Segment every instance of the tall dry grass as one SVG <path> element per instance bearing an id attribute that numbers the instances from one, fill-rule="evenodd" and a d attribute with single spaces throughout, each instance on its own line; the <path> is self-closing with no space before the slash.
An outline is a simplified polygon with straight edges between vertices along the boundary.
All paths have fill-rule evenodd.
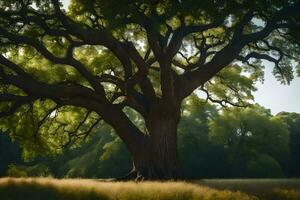
<path id="1" fill-rule="evenodd" d="M 192 182 L 196 184 L 208 186 L 208 187 L 223 190 L 240 191 L 257 196 L 261 197 L 263 199 L 270 199 L 265 197 L 267 195 L 271 193 L 277 189 L 285 189 L 285 191 L 299 191 L 300 194 L 300 179 L 204 179 L 202 180 L 197 180 Z M 296 200 L 300 200 L 300 195 L 295 199 Z"/>
<path id="2" fill-rule="evenodd" d="M 267 199 L 274 200 L 300 200 L 300 190 L 292 189 L 276 189 L 267 195 Z"/>
<path id="3" fill-rule="evenodd" d="M 236 200 L 253 200 L 258 198 L 239 192 L 234 192 L 227 190 L 217 190 L 206 187 L 184 182 L 106 182 L 94 180 L 78 179 L 62 179 L 62 180 L 47 178 L 2 178 L 0 181 L 0 199 L 3 200 L 97 200 L 167 200 Z"/>

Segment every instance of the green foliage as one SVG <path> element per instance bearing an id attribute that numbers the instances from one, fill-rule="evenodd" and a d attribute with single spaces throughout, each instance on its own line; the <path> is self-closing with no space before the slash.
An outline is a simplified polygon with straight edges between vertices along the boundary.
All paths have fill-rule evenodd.
<path id="1" fill-rule="evenodd" d="M 47 129 L 39 126 L 39 120 L 43 119 L 43 114 L 49 112 L 49 109 L 53 107 L 53 102 L 49 101 L 36 101 L 34 104 L 22 107 L 10 117 L 0 119 L 0 128 L 3 130 L 9 130 L 11 137 L 15 140 L 19 141 L 23 150 L 23 157 L 29 161 L 37 155 L 45 154 L 45 155 L 49 154 L 53 152 L 57 153 L 59 150 L 53 140 L 54 138 L 49 135 Z M 40 131 L 38 130 L 43 129 Z"/>
<path id="2" fill-rule="evenodd" d="M 219 145 L 222 145 L 228 153 L 227 161 L 230 166 L 230 173 L 240 176 L 244 175 L 247 176 L 245 171 L 247 163 L 253 159 L 259 154 L 266 154 L 276 159 L 279 163 L 283 164 L 287 159 L 286 157 L 289 152 L 289 133 L 286 124 L 277 117 L 271 117 L 270 113 L 271 112 L 257 105 L 252 108 L 243 109 L 233 108 L 229 110 L 224 110 L 221 115 L 210 121 L 209 126 L 209 137 L 212 142 Z"/>
<path id="3" fill-rule="evenodd" d="M 222 177 L 224 173 L 224 165 L 221 163 L 224 163 L 224 152 L 222 148 L 211 144 L 208 139 L 208 120 L 214 118 L 217 114 L 217 110 L 213 105 L 207 104 L 202 100 L 197 97 L 195 94 L 186 99 L 183 105 L 183 111 L 181 120 L 178 129 L 178 146 L 181 160 L 187 177 L 191 178 L 208 177 Z"/>
<path id="4" fill-rule="evenodd" d="M 217 74 L 212 80 L 205 84 L 205 87 L 210 96 L 216 99 L 223 100 L 238 105 L 248 105 L 248 102 L 255 99 L 254 98 L 251 92 L 256 91 L 255 83 L 263 78 L 263 71 L 259 70 L 251 71 L 250 75 L 244 75 L 248 72 L 249 68 L 243 68 L 238 65 L 233 65 L 227 67 Z"/>
<path id="5" fill-rule="evenodd" d="M 54 7 L 49 0 L 36 0 L 28 2 L 30 13 L 16 14 L 10 22 L 10 16 L 1 17 L 0 26 L 3 30 L 19 36 L 26 36 L 36 44 L 40 43 L 51 56 L 58 59 L 50 59 L 32 45 L 21 42 L 11 41 L 1 32 L 1 43 L 5 43 L 0 50 L 5 57 L 15 63 L 31 77 L 40 83 L 45 83 L 53 85 L 79 85 L 92 90 L 91 84 L 83 77 L 77 67 L 62 62 L 56 61 L 65 57 L 72 42 L 79 42 L 72 53 L 73 59 L 79 61 L 91 76 L 98 78 L 104 75 L 112 75 L 121 82 L 126 79 L 123 64 L 120 60 L 120 54 L 127 53 L 123 51 L 116 53 L 130 41 L 141 57 L 147 60 L 156 59 L 149 69 L 148 77 L 158 97 L 161 95 L 160 67 L 153 52 L 148 53 L 149 59 L 145 57 L 150 46 L 147 36 L 153 35 L 161 47 L 171 39 L 169 32 L 176 31 L 178 27 L 204 25 L 213 22 L 225 21 L 220 26 L 201 32 L 190 33 L 183 39 L 180 50 L 175 56 L 175 60 L 182 64 L 194 64 L 198 62 L 200 53 L 196 47 L 205 40 L 206 45 L 213 45 L 218 41 L 222 41 L 222 45 L 216 45 L 209 53 L 220 51 L 224 46 L 230 43 L 235 27 L 249 9 L 256 9 L 255 18 L 244 28 L 244 32 L 249 34 L 262 29 L 266 19 L 292 1 L 267 0 L 246 2 L 238 0 L 227 1 L 167 0 L 156 1 L 148 0 L 137 1 L 121 0 L 72 0 L 68 10 L 64 11 L 69 18 L 69 22 L 75 25 L 75 29 L 80 32 L 91 31 L 93 36 L 98 35 L 100 40 L 96 45 L 71 31 L 57 18 L 53 17 Z M 80 140 L 85 138 L 84 134 L 88 129 L 99 117 L 96 113 L 89 113 L 81 129 L 77 128 L 83 117 L 90 111 L 72 106 L 61 105 L 56 108 L 55 98 L 33 100 L 30 104 L 19 107 L 12 116 L 0 119 L 0 130 L 9 131 L 12 137 L 20 142 L 23 149 L 23 157 L 30 160 L 39 155 L 50 155 L 62 153 L 62 147 L 69 144 L 80 145 Z M 253 99 L 252 92 L 256 90 L 255 83 L 259 80 L 263 80 L 263 71 L 259 59 L 251 62 L 238 63 L 234 61 L 203 86 L 212 98 L 245 105 Z M 289 38 L 279 36 L 281 32 L 272 33 L 265 39 L 272 45 L 285 53 L 280 61 L 275 67 L 273 72 L 277 79 L 288 84 L 293 78 L 292 68 L 293 64 L 298 62 L 297 57 L 300 53 L 297 43 L 298 39 L 299 26 L 286 31 Z M 267 45 L 262 42 L 258 44 L 249 44 L 242 49 L 241 55 L 245 55 L 252 51 L 268 54 L 279 58 L 278 51 L 265 51 Z M 20 10 L 23 4 L 18 1 L 9 0 L 0 3 L 0 11 L 13 13 Z M 102 81 L 107 99 L 110 100 L 124 88 Z M 20 88 L 0 83 L 0 94 L 5 93 L 19 95 L 26 95 Z M 145 132 L 144 121 L 129 107 L 125 111 L 138 127 Z M 42 22 L 46 23 L 42 26 L 34 20 L 27 24 L 27 20 L 21 23 L 23 19 L 23 14 L 38 18 L 43 15 Z M 143 15 L 152 23 L 146 23 L 154 29 L 149 32 L 148 27 L 142 27 L 140 21 Z M 0 101 L 0 111 L 7 111 L 13 103 Z M 6 66 L 2 66 L 4 74 L 16 75 L 15 71 Z M 131 71 L 135 74 L 139 69 L 131 57 L 128 62 L 133 65 Z M 173 64 L 172 68 L 177 75 L 182 75 L 183 69 Z M 124 94 L 113 103 L 125 103 L 128 94 Z M 141 88 L 135 84 L 134 91 L 142 93 Z M 299 15 L 295 14 L 293 20 L 299 20 Z M 55 33 L 56 29 L 68 35 Z M 209 55 L 205 61 L 209 61 L 213 58 Z M 203 128 L 200 132 L 207 128 L 197 124 Z M 70 138 L 70 134 L 78 136 Z M 184 60 L 185 55 L 190 58 Z M 7 41 L 13 42 L 7 45 Z"/>
<path id="6" fill-rule="evenodd" d="M 5 175 L 5 173 L 7 170 L 9 165 L 13 163 L 16 164 L 21 164 L 22 162 L 21 154 L 22 154 L 21 150 L 18 143 L 16 142 L 12 142 L 10 137 L 8 133 L 1 133 L 0 131 L 0 177 Z"/>
<path id="7" fill-rule="evenodd" d="M 285 172 L 291 176 L 299 176 L 300 173 L 298 167 L 299 169 L 300 163 L 300 115 L 296 113 L 279 112 L 276 116 L 286 123 L 289 131 L 290 136 L 290 140 L 289 144 L 290 148 L 290 154 L 288 164 L 288 166 L 285 166 Z"/>
<path id="8" fill-rule="evenodd" d="M 234 28 L 248 10 L 252 8 L 257 11 L 257 15 L 245 28 L 244 33 L 251 33 L 261 30 L 267 17 L 271 16 L 281 8 L 295 1 L 276 1 L 278 0 L 269 1 L 265 0 L 261 1 L 251 1 L 247 2 L 235 0 L 231 1 L 208 1 L 186 0 L 182 2 L 173 0 L 154 1 L 148 0 L 139 1 L 117 0 L 93 0 L 95 1 L 72 0 L 69 9 L 69 14 L 79 22 L 92 28 L 92 19 L 96 16 L 100 16 L 102 26 L 115 33 L 115 37 L 121 40 L 125 38 L 129 41 L 145 41 L 145 33 L 139 25 L 132 23 L 125 23 L 127 20 L 135 22 L 137 9 L 148 17 L 153 24 L 155 30 L 162 35 L 166 34 L 168 27 L 174 30 L 183 24 L 188 25 L 199 25 L 206 24 L 217 21 L 225 21 L 225 25 L 212 30 L 204 31 L 203 35 L 212 35 L 221 40 L 228 40 L 231 35 Z M 267 39 L 270 45 L 278 47 L 284 52 L 283 57 L 278 65 L 274 67 L 273 73 L 277 79 L 283 83 L 289 83 L 293 78 L 293 66 L 291 60 L 298 63 L 297 57 L 299 54 L 298 42 L 299 38 L 299 26 L 295 26 L 287 31 L 288 37 L 281 37 L 280 33 L 276 32 L 269 35 Z M 243 67 L 252 73 L 252 77 L 257 77 L 263 74 L 260 61 L 256 60 L 247 63 L 243 63 Z M 264 44 L 259 44 L 257 49 L 252 44 L 242 49 L 245 54 L 253 51 L 261 53 L 266 53 L 267 46 Z M 188 48 L 193 48 L 192 36 L 188 36 L 184 41 L 180 52 L 183 52 Z M 267 53 L 277 58 L 280 52 L 272 51 Z M 292 20 L 297 20 L 300 16 L 296 14 Z M 195 61 L 194 56 L 189 55 L 191 61 Z M 202 34 L 193 34 L 194 37 L 198 37 Z M 134 33 L 127 38 L 128 32 Z"/>
<path id="9" fill-rule="evenodd" d="M 25 166 L 19 165 L 17 166 L 13 164 L 11 164 L 10 166 L 9 164 L 6 174 L 9 177 L 47 177 L 51 176 L 51 174 L 48 167 L 43 164 L 38 164 L 31 166 Z"/>
<path id="10" fill-rule="evenodd" d="M 113 177 L 120 177 L 127 173 L 130 169 L 132 164 L 131 161 L 130 156 L 123 142 L 116 136 L 111 128 L 103 123 L 97 128 L 94 134 L 90 135 L 87 141 L 81 145 L 77 147 L 64 150 L 64 153 L 55 158 L 43 159 L 39 162 L 45 163 L 51 168 L 51 172 L 58 177 L 85 177 L 94 178 L 98 177 L 102 178 Z"/>
<path id="11" fill-rule="evenodd" d="M 271 177 L 298 176 L 298 158 L 299 152 L 298 137 L 299 129 L 298 114 L 294 113 L 281 113 L 276 116 L 271 116 L 270 111 L 257 105 L 245 109 L 231 108 L 220 112 L 216 106 L 206 103 L 196 95 L 192 95 L 185 100 L 182 106 L 182 117 L 178 129 L 178 147 L 181 160 L 186 173 L 187 178 L 238 177 Z M 56 177 L 77 177 L 102 178 L 121 177 L 131 170 L 132 163 L 131 158 L 124 143 L 117 136 L 112 129 L 104 123 L 100 123 L 95 130 L 84 142 L 79 143 L 75 146 L 64 149 L 61 154 L 54 157 L 37 157 L 36 161 L 29 163 L 17 163 L 18 169 L 26 172 L 28 176 L 41 176 L 42 173 L 37 166 L 41 164 L 47 167 L 50 173 Z M 142 129 L 144 125 L 143 119 L 132 110 L 128 109 L 126 111 L 131 120 Z M 10 147 L 11 143 L 8 143 L 1 152 L 5 153 L 5 150 L 10 148 L 14 149 L 17 147 Z M 61 118 L 71 125 L 72 121 L 71 117 Z M 14 161 L 7 161 L 6 166 Z M 75 118 L 76 115 L 70 115 Z"/>
<path id="12" fill-rule="evenodd" d="M 26 177 L 29 175 L 22 169 L 21 169 L 15 165 L 9 165 L 8 168 L 6 175 L 10 177 Z"/>
<path id="13" fill-rule="evenodd" d="M 278 178 L 283 177 L 283 173 L 281 168 L 279 164 L 275 159 L 268 155 L 263 154 L 257 156 L 259 157 L 254 160 L 250 161 L 247 162 L 246 167 L 246 173 L 248 177 L 253 178 L 258 178 L 256 177 L 263 178 Z"/>
<path id="14" fill-rule="evenodd" d="M 97 175 L 97 176 L 105 178 L 120 177 L 124 176 L 125 174 L 129 172 L 132 166 L 132 161 L 131 163 L 130 155 L 126 147 L 120 138 L 115 138 L 112 142 L 106 143 L 103 147 L 103 153 L 100 157 L 98 162 Z"/>

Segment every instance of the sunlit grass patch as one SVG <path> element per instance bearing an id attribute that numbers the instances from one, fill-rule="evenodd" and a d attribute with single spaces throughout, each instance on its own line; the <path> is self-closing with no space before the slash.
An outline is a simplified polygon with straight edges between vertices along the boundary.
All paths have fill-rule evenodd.
<path id="1" fill-rule="evenodd" d="M 300 200 L 300 190 L 292 189 L 277 189 L 273 190 L 268 196 L 268 199 L 275 200 Z"/>
<path id="2" fill-rule="evenodd" d="M 220 191 L 203 186 L 182 182 L 105 182 L 93 180 L 67 179 L 62 180 L 46 178 L 39 178 L 35 179 L 31 178 L 26 179 L 4 178 L 0 180 L 0 196 L 1 200 L 19 200 L 23 199 L 38 200 L 92 200 L 97 199 L 110 200 L 114 199 L 123 200 L 154 200 L 158 199 L 167 200 L 187 200 L 191 199 L 204 200 L 251 200 L 258 199 L 240 192 L 234 192 L 227 190 Z"/>
<path id="3" fill-rule="evenodd" d="M 263 198 L 265 195 L 270 193 L 275 189 L 279 188 L 281 189 L 296 190 L 300 190 L 300 179 L 205 179 L 201 180 L 197 180 L 192 182 L 200 185 L 204 185 L 208 187 L 222 190 L 241 191 L 245 193 L 250 194 L 261 197 Z M 296 199 L 300 200 L 300 198 Z"/>

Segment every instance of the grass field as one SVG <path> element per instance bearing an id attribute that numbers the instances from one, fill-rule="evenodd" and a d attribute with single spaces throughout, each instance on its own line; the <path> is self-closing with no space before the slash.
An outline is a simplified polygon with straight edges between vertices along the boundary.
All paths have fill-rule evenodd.
<path id="1" fill-rule="evenodd" d="M 191 199 L 208 200 L 256 200 L 260 199 L 277 200 L 300 200 L 300 189 L 299 191 L 300 180 L 222 180 L 218 179 L 214 180 L 205 180 L 189 182 L 108 182 L 84 179 L 62 179 L 62 180 L 47 178 L 22 178 L 18 179 L 14 178 L 2 178 L 0 181 L 0 199 L 3 200 L 76 200 L 150 200 L 187 200 Z"/>
<path id="2" fill-rule="evenodd" d="M 287 191 L 299 191 L 300 193 L 300 179 L 203 179 L 205 180 L 193 181 L 193 183 L 194 183 L 207 186 L 211 188 L 219 189 L 223 190 L 225 189 L 233 191 L 240 191 L 244 192 L 248 194 L 254 195 L 259 197 L 263 197 L 271 193 L 275 190 L 276 190 L 278 194 L 278 191 L 284 190 Z M 297 200 L 300 200 L 300 196 L 299 196 Z"/>

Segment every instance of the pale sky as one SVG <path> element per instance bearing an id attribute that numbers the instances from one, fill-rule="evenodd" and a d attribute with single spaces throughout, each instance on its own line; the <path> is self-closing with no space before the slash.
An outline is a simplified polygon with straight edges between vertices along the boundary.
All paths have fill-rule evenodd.
<path id="1" fill-rule="evenodd" d="M 256 102 L 265 107 L 271 109 L 272 114 L 276 114 L 281 111 L 296 112 L 300 113 L 300 78 L 295 75 L 294 80 L 288 85 L 283 85 L 278 82 L 275 78 L 272 73 L 273 65 L 272 67 L 270 63 L 264 62 L 265 66 L 265 80 L 263 84 L 259 83 L 257 85 L 258 90 L 254 94 Z"/>
<path id="2" fill-rule="evenodd" d="M 300 113 L 300 78 L 295 75 L 294 79 L 290 85 L 283 85 L 278 82 L 272 74 L 273 67 L 269 63 L 265 62 L 265 80 L 263 84 L 259 83 L 255 86 L 259 89 L 254 93 L 255 101 L 256 102 L 272 111 L 272 114 L 276 114 L 281 111 L 296 112 Z M 69 0 L 63 0 L 64 7 L 67 8 L 68 4 L 69 4 Z"/>

